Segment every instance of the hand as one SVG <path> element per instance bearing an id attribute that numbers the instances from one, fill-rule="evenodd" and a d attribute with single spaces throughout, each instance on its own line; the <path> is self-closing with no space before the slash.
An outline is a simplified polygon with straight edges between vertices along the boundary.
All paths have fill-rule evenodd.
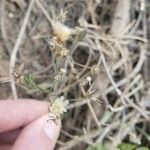
<path id="1" fill-rule="evenodd" d="M 48 118 L 47 114 L 48 112 L 48 103 L 35 100 L 0 100 L 0 150 L 52 150 L 54 147 L 57 139 L 59 135 L 60 127 L 61 126 L 57 125 L 53 122 L 49 123 L 47 122 Z"/>

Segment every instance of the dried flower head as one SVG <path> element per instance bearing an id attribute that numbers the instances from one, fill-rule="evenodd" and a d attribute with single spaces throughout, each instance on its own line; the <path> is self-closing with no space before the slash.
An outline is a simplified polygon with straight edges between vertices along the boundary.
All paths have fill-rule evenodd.
<path id="1" fill-rule="evenodd" d="M 58 72 L 54 78 L 55 81 L 57 81 L 61 82 L 64 78 L 67 72 L 66 71 L 64 68 L 61 68 L 59 72 Z"/>
<path id="2" fill-rule="evenodd" d="M 69 54 L 69 50 L 63 46 L 63 45 L 58 43 L 56 38 L 53 38 L 53 40 L 49 42 L 49 44 L 51 51 L 55 54 L 53 55 L 60 57 L 58 56 L 63 57 L 64 57 L 68 55 Z"/>
<path id="3" fill-rule="evenodd" d="M 92 82 L 90 81 L 92 80 L 90 76 L 89 76 L 86 78 L 88 82 Z"/>
<path id="4" fill-rule="evenodd" d="M 65 74 L 66 76 L 66 69 L 62 68 L 60 70 L 60 74 L 64 76 Z"/>
<path id="5" fill-rule="evenodd" d="M 59 22 L 54 21 L 52 24 L 53 30 L 54 37 L 55 35 L 57 38 L 57 42 L 61 44 L 63 44 L 69 37 L 72 33 L 72 29 L 63 24 Z"/>
<path id="6" fill-rule="evenodd" d="M 50 113 L 57 117 L 57 118 L 61 118 L 60 117 L 63 113 L 67 111 L 66 108 L 66 107 L 69 103 L 68 100 L 64 100 L 64 98 L 62 95 L 61 97 L 56 99 L 50 108 Z"/>
<path id="7" fill-rule="evenodd" d="M 18 82 L 23 79 L 23 73 L 24 67 L 24 63 L 22 64 L 17 68 L 13 67 L 11 68 L 12 70 L 12 75 L 16 82 Z"/>
<path id="8" fill-rule="evenodd" d="M 86 79 L 81 80 L 79 85 L 83 87 L 84 86 L 87 84 L 91 85 L 92 78 L 89 76 L 85 78 Z"/>
<path id="9" fill-rule="evenodd" d="M 91 85 L 92 78 L 89 76 L 85 79 L 87 80 L 89 85 Z"/>
<path id="10" fill-rule="evenodd" d="M 92 65 L 91 72 L 93 74 L 98 74 L 100 70 L 99 67 L 100 66 L 95 65 L 93 67 Z"/>

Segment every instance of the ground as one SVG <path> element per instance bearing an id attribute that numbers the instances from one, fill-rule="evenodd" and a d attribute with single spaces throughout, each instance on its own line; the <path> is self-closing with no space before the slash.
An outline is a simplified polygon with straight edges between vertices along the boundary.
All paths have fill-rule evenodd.
<path id="1" fill-rule="evenodd" d="M 48 101 L 52 104 L 57 99 L 62 96 L 70 102 L 66 109 L 68 110 L 62 117 L 62 128 L 60 137 L 57 143 L 57 149 L 85 149 L 90 145 L 98 143 L 106 144 L 110 150 L 117 146 L 121 142 L 133 143 L 139 145 L 150 146 L 149 139 L 150 130 L 149 126 L 150 114 L 148 110 L 150 107 L 150 102 L 149 98 L 150 94 L 150 70 L 149 66 L 150 62 L 149 56 L 150 21 L 149 11 L 150 3 L 146 0 L 87 0 L 21 0 L 1 0 L 0 3 L 0 89 L 0 99 L 19 98 L 34 98 L 39 100 Z"/>

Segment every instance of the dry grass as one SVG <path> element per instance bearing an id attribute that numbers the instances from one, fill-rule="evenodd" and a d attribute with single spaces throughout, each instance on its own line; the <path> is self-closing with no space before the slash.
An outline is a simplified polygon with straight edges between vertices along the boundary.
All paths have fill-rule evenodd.
<path id="1" fill-rule="evenodd" d="M 68 111 L 64 116 L 62 131 L 57 145 L 58 149 L 84 149 L 90 144 L 99 143 L 103 142 L 113 148 L 123 140 L 138 144 L 148 144 L 150 139 L 149 134 L 149 126 L 150 114 L 148 110 L 150 106 L 149 95 L 150 97 L 149 84 L 149 46 L 148 37 L 150 32 L 148 26 L 150 26 L 148 13 L 150 5 L 147 1 L 131 1 L 126 4 L 126 0 L 122 1 L 104 0 L 65 0 L 61 1 L 57 0 L 32 0 L 28 2 L 15 0 L 1 0 L 0 4 L 1 10 L 0 17 L 1 21 L 0 54 L 0 88 L 3 94 L 10 89 L 9 84 L 10 83 L 12 91 L 8 92 L 7 95 L 0 95 L 0 98 L 14 98 L 29 97 L 52 102 L 55 97 L 62 95 L 71 102 L 67 107 Z M 69 27 L 71 31 L 77 32 L 80 26 L 86 31 L 86 37 L 81 41 L 77 40 L 73 37 L 69 37 L 71 41 L 75 41 L 74 45 L 70 48 L 68 43 L 64 45 L 70 50 L 69 54 L 65 58 L 57 57 L 50 49 L 49 43 L 53 38 L 52 32 L 55 20 L 63 21 Z M 42 92 L 38 90 L 27 88 L 24 84 L 16 83 L 12 75 L 12 67 L 18 67 L 24 62 L 25 69 L 32 73 L 39 87 L 48 90 L 53 88 L 52 92 Z M 58 83 L 59 73 L 60 68 L 64 68 L 66 72 Z M 121 7 L 124 7 L 122 16 L 120 16 Z M 59 39 L 59 44 L 65 41 Z M 53 82 L 57 76 L 57 82 Z"/>

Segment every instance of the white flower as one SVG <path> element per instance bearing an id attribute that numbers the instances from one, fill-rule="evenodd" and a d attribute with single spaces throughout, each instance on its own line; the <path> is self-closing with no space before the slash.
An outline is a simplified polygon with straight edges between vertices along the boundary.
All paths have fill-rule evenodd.
<path id="1" fill-rule="evenodd" d="M 64 100 L 64 98 L 62 95 L 60 98 L 56 99 L 50 108 L 50 113 L 52 113 L 54 115 L 59 117 L 61 115 L 65 112 L 67 112 L 66 107 L 69 103 L 68 100 Z"/>

